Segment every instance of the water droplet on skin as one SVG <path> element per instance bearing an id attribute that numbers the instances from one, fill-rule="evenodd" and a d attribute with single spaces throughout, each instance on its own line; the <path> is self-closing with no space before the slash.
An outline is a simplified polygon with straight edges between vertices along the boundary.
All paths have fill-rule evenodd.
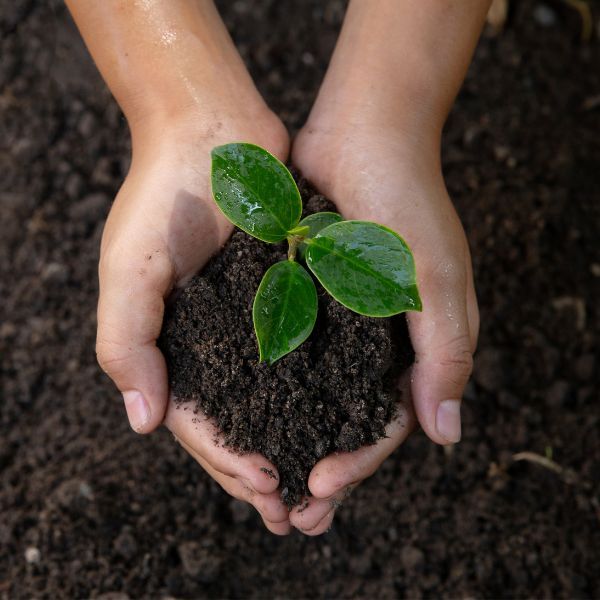
<path id="1" fill-rule="evenodd" d="M 161 35 L 161 44 L 167 47 L 172 45 L 176 42 L 177 38 L 177 34 L 175 31 L 169 30 L 165 30 Z"/>
<path id="2" fill-rule="evenodd" d="M 452 263 L 448 263 L 444 265 L 443 270 L 444 274 L 448 275 L 453 272 L 455 268 L 453 264 Z"/>

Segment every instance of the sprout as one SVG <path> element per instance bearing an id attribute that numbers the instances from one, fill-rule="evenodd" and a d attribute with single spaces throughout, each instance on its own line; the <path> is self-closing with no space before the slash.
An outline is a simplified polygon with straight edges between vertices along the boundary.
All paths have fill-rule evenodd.
<path id="1" fill-rule="evenodd" d="M 267 243 L 277 243 L 287 239 L 289 245 L 288 260 L 276 263 L 267 270 L 259 286 L 253 305 L 253 322 L 258 341 L 260 359 L 270 365 L 302 344 L 312 332 L 317 316 L 318 305 L 316 285 L 309 273 L 296 259 L 302 260 L 328 293 L 350 310 L 370 317 L 387 317 L 410 310 L 421 311 L 421 302 L 417 288 L 414 260 L 408 245 L 397 233 L 381 225 L 359 220 L 345 221 L 336 213 L 326 212 L 313 214 L 301 220 L 302 204 L 300 193 L 290 172 L 279 160 L 262 148 L 249 143 L 232 143 L 214 148 L 212 152 L 212 192 L 216 204 L 232 223 L 247 233 Z"/>

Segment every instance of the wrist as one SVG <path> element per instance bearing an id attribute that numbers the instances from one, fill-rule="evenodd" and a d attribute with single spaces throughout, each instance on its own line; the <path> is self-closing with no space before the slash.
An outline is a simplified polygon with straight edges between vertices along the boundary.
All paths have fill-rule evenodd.
<path id="1" fill-rule="evenodd" d="M 388 118 L 383 114 L 384 110 L 367 112 L 358 107 L 337 105 L 330 110 L 314 110 L 306 124 L 297 137 L 294 147 L 294 158 L 305 162 L 310 154 L 317 156 L 325 151 L 328 156 L 328 161 L 338 163 L 341 171 L 348 156 L 352 164 L 358 160 L 366 166 L 373 162 L 380 162 L 384 156 L 392 157 L 398 166 L 415 175 L 439 173 L 441 178 L 441 132 L 436 129 L 422 126 L 418 117 L 406 110 L 392 118 Z"/>
<path id="2" fill-rule="evenodd" d="M 142 61 L 139 66 L 128 68 L 119 79 L 128 82 L 113 89 L 133 132 L 146 129 L 150 125 L 156 127 L 172 126 L 182 122 L 210 122 L 214 125 L 220 121 L 261 119 L 269 110 L 239 58 L 223 55 L 220 48 L 205 50 L 201 60 L 191 61 L 188 57 L 199 56 L 200 48 L 196 48 L 196 40 L 192 40 L 184 46 L 185 50 L 169 57 L 162 68 L 148 61 Z"/>
<path id="3" fill-rule="evenodd" d="M 312 183 L 326 196 L 333 198 L 341 212 L 348 218 L 360 218 L 367 205 L 373 213 L 372 219 L 384 223 L 390 211 L 396 211 L 394 199 L 397 193 L 378 195 L 378 190 L 388 189 L 389 182 L 400 182 L 405 198 L 413 198 L 419 203 L 447 196 L 441 167 L 440 152 L 440 139 L 438 135 L 413 136 L 405 127 L 395 124 L 381 123 L 379 119 L 354 121 L 339 117 L 342 111 L 338 111 L 328 119 L 314 115 L 298 135 L 293 145 L 293 162 Z"/>
<path id="4" fill-rule="evenodd" d="M 233 85 L 203 85 L 190 79 L 189 88 L 180 92 L 164 95 L 159 91 L 152 101 L 135 102 L 124 111 L 130 128 L 134 149 L 141 145 L 160 143 L 165 137 L 180 143 L 191 141 L 196 143 L 213 138 L 216 144 L 236 140 L 239 135 L 237 131 L 246 124 L 255 124 L 255 130 L 259 125 L 265 128 L 264 134 L 267 138 L 272 137 L 274 142 L 288 135 L 280 121 L 271 111 L 255 89 L 246 89 Z"/>
<path id="5" fill-rule="evenodd" d="M 352 0 L 349 5 L 342 30 L 316 103 L 311 115 L 337 115 L 354 126 L 364 120 L 384 130 L 389 127 L 402 131 L 405 137 L 413 138 L 413 145 L 439 146 L 443 126 L 455 96 L 463 79 L 486 14 L 489 1 L 473 0 L 451 3 L 440 0 L 421 0 L 417 2 L 399 2 L 395 0 L 374 0 L 370 2 Z"/>
<path id="6" fill-rule="evenodd" d="M 182 0 L 154 0 L 150 2 L 133 2 L 121 0 L 66 0 L 99 69 L 125 114 L 135 135 L 144 128 L 165 128 L 170 122 L 185 120 L 189 114 L 200 120 L 216 122 L 220 114 L 226 117 L 244 111 L 253 116 L 263 103 L 213 3 Z"/>

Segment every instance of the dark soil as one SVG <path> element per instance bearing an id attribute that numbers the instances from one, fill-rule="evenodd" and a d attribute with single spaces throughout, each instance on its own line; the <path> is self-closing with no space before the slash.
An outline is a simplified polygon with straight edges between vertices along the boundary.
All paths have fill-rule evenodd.
<path id="1" fill-rule="evenodd" d="M 580 41 L 581 20 L 563 1 L 539 0 L 512 2 L 511 20 L 499 38 L 485 34 L 445 131 L 443 156 L 446 179 L 471 243 L 483 326 L 474 377 L 465 394 L 463 440 L 449 454 L 417 432 L 343 504 L 329 533 L 315 540 L 297 534 L 281 539 L 266 532 L 252 509 L 226 496 L 164 430 L 144 438 L 130 432 L 118 393 L 95 364 L 94 347 L 99 239 L 110 204 L 129 166 L 129 138 L 122 116 L 103 85 L 61 3 L 9 0 L 0 5 L 0 598 L 296 598 L 303 597 L 352 598 L 596 598 L 600 596 L 600 496 L 599 338 L 600 256 L 597 227 L 600 222 L 600 43 Z M 306 116 L 327 63 L 343 15 L 344 3 L 338 0 L 239 0 L 219 3 L 263 94 L 291 128 L 298 127 Z M 533 463 L 512 460 L 521 451 L 548 454 L 567 471 L 560 474 Z"/>
<path id="2" fill-rule="evenodd" d="M 412 363 L 412 353 L 404 319 L 373 319 L 353 313 L 332 299 L 316 281 L 319 301 L 318 319 L 310 338 L 297 349 L 271 366 L 259 362 L 257 344 L 252 321 L 252 302 L 264 273 L 273 263 L 286 259 L 287 244 L 269 245 L 239 230 L 182 293 L 167 312 L 159 345 L 166 356 L 172 390 L 181 404 L 194 399 L 196 409 L 214 419 L 229 448 L 241 453 L 258 452 L 274 463 L 279 470 L 281 498 L 289 506 L 297 505 L 308 493 L 308 475 L 318 460 L 335 451 L 353 451 L 385 436 L 385 426 L 392 419 L 398 396 L 396 386 L 397 376 Z M 303 198 L 304 215 L 335 210 L 335 206 L 318 194 L 303 179 L 298 184 Z"/>

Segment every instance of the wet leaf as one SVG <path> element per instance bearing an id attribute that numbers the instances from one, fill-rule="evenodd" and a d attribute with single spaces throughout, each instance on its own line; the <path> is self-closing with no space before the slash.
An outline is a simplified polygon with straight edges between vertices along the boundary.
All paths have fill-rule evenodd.
<path id="1" fill-rule="evenodd" d="M 299 226 L 306 226 L 309 228 L 307 233 L 303 235 L 310 238 L 314 237 L 324 228 L 336 222 L 339 222 L 343 220 L 341 216 L 337 213 L 331 212 L 321 212 L 319 213 L 311 214 L 300 221 Z M 301 259 L 305 259 L 306 247 L 306 243 L 301 243 L 298 248 L 299 255 Z"/>
<path id="2" fill-rule="evenodd" d="M 282 261 L 269 268 L 263 278 L 254 301 L 253 310 L 254 326 L 258 340 L 261 361 L 265 361 L 270 365 L 302 344 L 312 332 L 317 317 L 317 294 L 314 282 L 305 269 L 296 262 Z"/>
<path id="3" fill-rule="evenodd" d="M 421 302 L 417 288 L 414 261 L 411 251 L 400 236 L 384 226 L 362 221 L 343 221 L 328 226 L 320 231 L 316 237 L 307 241 L 306 263 L 327 291 L 344 306 L 360 314 L 377 317 L 386 317 L 409 310 L 421 311 Z"/>
<path id="4" fill-rule="evenodd" d="M 212 162 L 211 179 L 214 200 L 225 215 L 232 223 L 249 234 L 266 242 L 275 243 L 285 239 L 289 231 L 297 226 L 301 215 L 301 197 L 293 177 L 284 165 L 275 157 L 265 150 L 255 145 L 246 143 L 232 143 L 216 147 L 211 152 Z"/>

